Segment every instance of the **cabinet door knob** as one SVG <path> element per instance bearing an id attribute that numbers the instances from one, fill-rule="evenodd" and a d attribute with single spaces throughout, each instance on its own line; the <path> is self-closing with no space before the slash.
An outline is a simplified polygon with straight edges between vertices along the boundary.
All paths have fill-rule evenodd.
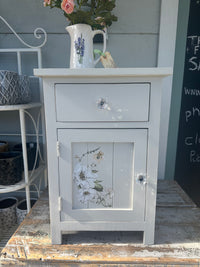
<path id="1" fill-rule="evenodd" d="M 146 183 L 146 178 L 144 174 L 138 174 L 137 177 L 137 181 L 140 183 L 145 185 L 147 182 Z"/>
<path id="2" fill-rule="evenodd" d="M 108 103 L 107 103 L 106 99 L 102 98 L 101 98 L 97 101 L 97 105 L 98 109 L 109 110 L 111 110 L 111 108 L 110 108 Z"/>

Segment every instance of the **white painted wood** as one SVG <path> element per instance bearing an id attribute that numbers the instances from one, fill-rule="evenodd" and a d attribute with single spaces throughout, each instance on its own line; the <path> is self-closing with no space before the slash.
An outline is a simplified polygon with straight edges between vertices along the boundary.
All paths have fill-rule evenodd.
<path id="1" fill-rule="evenodd" d="M 114 152 L 113 159 L 114 163 L 113 174 L 113 191 L 118 193 L 113 195 L 113 207 L 118 208 L 132 208 L 133 199 L 133 195 L 134 189 L 133 190 L 134 182 L 134 177 L 133 179 L 134 174 L 133 165 L 135 153 L 134 152 L 134 143 L 129 143 L 125 142 L 127 143 L 115 143 L 114 148 Z"/>
<path id="2" fill-rule="evenodd" d="M 179 0 L 162 0 L 161 3 L 160 27 L 159 43 L 158 56 L 158 66 L 161 67 L 173 67 L 174 59 L 175 48 L 176 36 L 177 23 L 178 11 Z"/>
<path id="3" fill-rule="evenodd" d="M 88 221 L 84 222 L 72 221 L 66 222 L 68 221 L 62 222 L 61 221 L 60 225 L 62 233 L 73 231 L 105 231 L 106 228 L 108 232 L 109 231 L 144 231 L 145 227 L 145 222 L 137 221 L 128 221 L 130 222 L 123 221 L 119 222 L 112 220 L 114 221 L 98 222 L 94 222 Z"/>
<path id="4" fill-rule="evenodd" d="M 174 63 L 175 51 L 176 37 L 178 10 L 179 0 L 162 0 L 161 3 L 160 31 L 159 40 L 158 56 L 158 60 L 157 67 L 172 67 L 173 69 Z M 172 86 L 172 77 L 168 77 L 164 82 L 163 86 L 162 101 L 161 115 L 160 140 L 162 140 L 159 145 L 159 163 L 158 176 L 160 179 L 164 179 L 165 169 L 166 156 L 167 144 L 168 132 L 170 109 L 171 98 Z"/>
<path id="5" fill-rule="evenodd" d="M 58 128 L 62 129 L 81 128 L 79 129 L 92 128 L 104 128 L 106 129 L 110 127 L 113 128 L 134 128 L 148 128 L 150 123 L 151 122 L 94 122 L 96 123 L 92 122 L 89 123 L 87 122 L 82 123 L 84 124 L 80 124 L 80 122 L 76 122 L 66 123 L 57 122 L 57 124 Z"/>
<path id="6" fill-rule="evenodd" d="M 75 78 L 84 77 L 90 78 L 97 77 L 129 77 L 163 77 L 167 76 L 172 75 L 172 68 L 164 67 L 165 68 L 160 67 L 162 68 L 119 68 L 97 69 L 93 68 L 87 69 L 73 69 L 61 68 L 53 69 L 55 68 L 43 69 L 34 69 L 34 75 L 38 76 L 39 77 L 46 77 L 53 78 L 58 77 L 56 78 L 67 77 L 77 77 Z"/>
<path id="7" fill-rule="evenodd" d="M 80 71 L 63 69 L 35 70 L 35 73 L 43 78 L 44 82 L 45 102 L 45 108 L 47 127 L 48 155 L 49 171 L 51 227 L 52 231 L 52 242 L 55 243 L 61 242 L 60 233 L 75 230 L 110 230 L 139 230 L 144 231 L 144 244 L 152 244 L 154 240 L 155 214 L 156 203 L 158 159 L 160 108 L 162 84 L 161 83 L 162 79 L 171 73 L 171 69 L 166 68 L 157 69 L 129 69 L 103 70 L 78 70 Z M 85 90 L 84 83 L 89 88 L 95 83 L 110 87 L 113 83 L 117 84 L 138 83 L 146 83 L 150 84 L 149 113 L 149 121 L 141 122 L 142 121 L 130 122 L 114 121 L 62 122 L 56 121 L 55 96 L 55 85 L 60 84 L 70 84 L 75 84 L 79 89 L 79 93 L 76 98 L 79 104 L 79 99 L 84 99 Z M 122 148 L 116 146 L 126 144 L 133 144 L 133 171 L 132 178 L 128 179 L 127 189 L 123 189 L 118 201 L 127 193 L 127 200 L 122 202 L 122 206 L 113 204 L 113 208 L 85 208 L 73 209 L 73 198 L 72 193 L 73 189 L 72 170 L 73 161 L 72 157 L 73 143 L 90 144 L 97 144 L 101 143 L 105 144 L 114 143 L 113 149 L 113 153 L 109 152 L 113 158 L 112 162 L 118 168 L 126 168 L 125 176 L 129 177 L 131 156 L 128 163 L 125 157 L 120 159 L 116 155 L 117 151 L 126 151 L 126 147 Z M 114 179 L 123 179 L 113 171 L 112 179 L 113 189 L 119 190 L 120 182 L 115 185 Z M 56 142 L 60 141 L 60 156 L 58 161 L 56 154 Z M 62 208 L 61 217 L 58 209 L 58 197 L 62 196 Z M 68 105 L 63 106 L 63 113 L 72 113 Z M 144 181 L 138 182 L 138 174 L 144 176 Z M 132 187 L 132 196 L 128 191 L 128 187 Z M 132 93 L 126 98 L 133 97 L 138 97 Z M 90 110 L 89 104 L 85 106 Z M 86 97 L 91 98 L 90 93 Z M 130 198 L 133 198 L 130 206 Z M 131 155 L 131 151 L 127 152 Z"/>
<path id="8" fill-rule="evenodd" d="M 86 84 L 78 85 L 80 84 L 56 84 L 55 91 L 57 121 L 65 122 L 78 121 L 93 121 L 97 122 L 100 121 L 104 122 L 111 121 L 148 121 L 149 111 L 149 100 L 150 88 L 149 84 L 110 84 L 95 83 L 90 85 Z M 70 112 L 64 112 L 66 105 Z M 100 107 L 101 101 L 106 103 Z M 77 98 L 78 94 L 82 97 Z"/>
<path id="9" fill-rule="evenodd" d="M 124 129 L 106 130 L 98 129 L 100 130 L 93 129 L 89 130 L 83 129 L 84 130 L 74 129 L 66 129 L 58 130 L 58 139 L 61 145 L 61 155 L 59 159 L 59 167 L 60 193 L 64 203 L 63 208 L 62 220 L 65 221 L 74 219 L 80 221 L 96 221 L 111 220 L 115 219 L 116 221 L 137 220 L 144 221 L 145 196 L 145 189 L 144 185 L 137 182 L 137 174 L 142 173 L 146 173 L 146 160 L 147 138 L 147 131 L 144 129 L 141 130 L 137 129 L 130 130 Z M 71 144 L 76 142 L 87 143 L 89 139 L 92 143 L 96 141 L 96 146 L 91 146 L 97 148 L 102 142 L 101 149 L 105 154 L 105 160 L 103 168 L 103 171 L 99 171 L 102 176 L 102 181 L 108 179 L 109 181 L 102 183 L 105 187 L 111 185 L 112 177 L 108 177 L 111 175 L 113 166 L 111 161 L 112 159 L 110 155 L 112 154 L 111 146 L 104 150 L 105 142 L 110 143 L 114 142 L 121 143 L 134 143 L 134 159 L 131 164 L 133 170 L 131 180 L 134 181 L 132 199 L 130 207 L 121 208 L 119 207 L 114 208 L 102 207 L 97 209 L 93 207 L 88 209 L 72 209 L 72 198 L 73 193 L 72 191 L 73 171 L 71 167 Z M 113 192 L 114 194 L 118 195 L 118 192 Z M 106 152 L 108 152 L 108 156 L 107 158 Z M 122 182 L 120 186 L 124 186 Z M 118 178 L 117 176 L 112 179 L 114 179 Z"/>
<path id="10" fill-rule="evenodd" d="M 59 188 L 58 166 L 57 149 L 57 133 L 55 121 L 56 121 L 54 108 L 52 110 L 52 104 L 50 104 L 54 102 L 54 92 L 52 89 L 55 85 L 52 83 L 48 83 L 47 81 L 43 81 L 45 106 L 45 115 L 48 114 L 48 118 L 52 118 L 48 120 L 46 115 L 46 122 L 47 142 L 48 146 L 47 147 L 47 157 L 48 169 L 49 191 L 51 196 L 50 207 L 51 234 L 52 239 L 52 243 L 56 244 L 60 244 L 62 239 L 61 240 L 60 224 L 60 220 L 59 203 L 58 199 L 60 195 Z M 62 153 L 61 148 L 59 153 Z M 62 207 L 64 204 L 62 200 Z"/>
<path id="11" fill-rule="evenodd" d="M 145 222 L 146 222 L 144 234 L 144 244 L 154 244 L 155 221 L 156 203 L 157 188 L 158 166 L 158 162 L 159 140 L 159 135 L 160 113 L 158 110 L 161 110 L 161 93 L 162 83 L 161 79 L 159 79 L 151 82 L 152 89 L 151 93 L 150 116 L 150 122 L 148 134 L 148 150 L 147 156 L 148 160 L 147 167 L 147 175 L 146 198 L 146 205 Z"/>

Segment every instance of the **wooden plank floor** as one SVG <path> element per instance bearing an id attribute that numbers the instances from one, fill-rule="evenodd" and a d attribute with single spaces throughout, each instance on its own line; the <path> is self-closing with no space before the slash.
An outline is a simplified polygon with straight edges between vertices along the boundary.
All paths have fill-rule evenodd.
<path id="1" fill-rule="evenodd" d="M 0 253 L 2 249 L 3 249 L 7 242 L 11 237 L 16 230 L 18 226 L 17 224 L 13 225 L 12 227 L 6 228 L 2 230 L 1 228 L 0 231 Z"/>
<path id="2" fill-rule="evenodd" d="M 175 182 L 160 181 L 158 188 L 158 196 L 156 222 L 155 245 L 151 246 L 144 246 L 142 243 L 142 233 L 128 232 L 88 232 L 74 233 L 63 237 L 63 245 L 51 245 L 48 199 L 48 197 L 45 193 L 35 205 L 29 214 L 8 242 L 1 254 L 1 264 L 8 264 L 32 266 L 36 264 L 50 266 L 73 266 L 77 264 L 80 266 L 84 265 L 97 266 L 158 266 L 200 266 L 200 211 Z"/>

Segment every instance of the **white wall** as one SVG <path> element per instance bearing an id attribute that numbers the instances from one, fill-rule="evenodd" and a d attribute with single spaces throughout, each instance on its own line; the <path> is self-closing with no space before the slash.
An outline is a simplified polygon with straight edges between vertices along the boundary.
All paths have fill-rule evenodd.
<path id="1" fill-rule="evenodd" d="M 157 60 L 157 51 L 160 15 L 160 0 L 117 0 L 114 12 L 118 17 L 118 22 L 114 23 L 109 30 L 109 37 L 107 50 L 111 52 L 116 62 L 119 67 L 151 67 L 156 66 Z M 32 33 L 35 28 L 42 27 L 48 32 L 48 41 L 43 50 L 43 67 L 69 67 L 69 47 L 70 49 L 69 37 L 65 29 L 68 23 L 64 17 L 61 10 L 56 9 L 44 8 L 42 0 L 0 0 L 0 15 L 4 17 L 14 28 L 20 35 L 23 39 L 32 44 L 36 45 L 40 42 L 34 40 Z M 21 45 L 5 26 L 0 21 L 0 48 L 5 47 L 20 47 Z"/>

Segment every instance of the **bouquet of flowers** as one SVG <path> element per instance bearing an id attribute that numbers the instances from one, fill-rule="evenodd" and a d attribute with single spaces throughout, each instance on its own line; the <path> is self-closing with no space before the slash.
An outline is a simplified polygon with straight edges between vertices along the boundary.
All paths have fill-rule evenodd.
<path id="1" fill-rule="evenodd" d="M 70 25 L 81 23 L 90 25 L 93 29 L 103 29 L 106 27 L 111 26 L 111 25 L 113 21 L 117 21 L 117 17 L 116 16 L 112 14 L 112 11 L 115 7 L 115 1 L 117 0 L 75 0 L 44 0 L 44 6 L 50 6 L 48 7 L 53 8 L 55 7 L 63 10 L 64 11 L 64 15 L 70 23 Z"/>

